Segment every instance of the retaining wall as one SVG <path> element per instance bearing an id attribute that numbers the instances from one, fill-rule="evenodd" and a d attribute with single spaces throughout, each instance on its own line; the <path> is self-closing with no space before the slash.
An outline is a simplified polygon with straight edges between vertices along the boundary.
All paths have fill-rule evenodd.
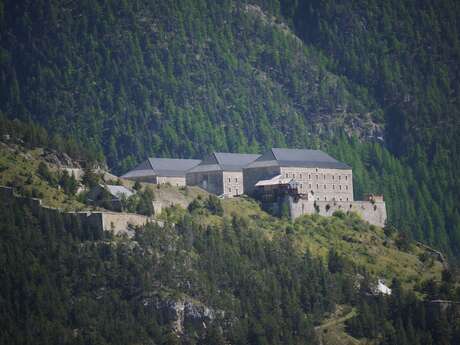
<path id="1" fill-rule="evenodd" d="M 41 199 L 23 197 L 15 194 L 13 188 L 9 187 L 0 186 L 0 199 L 4 204 L 14 200 L 18 201 L 23 205 L 28 206 L 36 216 L 40 212 L 47 212 L 54 216 L 58 213 L 67 216 L 78 218 L 83 226 L 90 226 L 105 231 L 112 231 L 116 234 L 126 233 L 131 236 L 133 227 L 138 226 L 142 226 L 150 222 L 155 222 L 163 227 L 163 223 L 143 215 L 128 213 L 123 213 L 96 211 L 70 212 L 65 212 L 59 209 L 43 206 Z"/>
<path id="2" fill-rule="evenodd" d="M 312 214 L 317 213 L 323 216 L 332 216 L 335 211 L 341 211 L 346 212 L 350 211 L 355 212 L 360 215 L 363 219 L 371 224 L 382 227 L 384 226 L 387 218 L 386 207 L 385 202 L 381 201 L 374 202 L 364 201 L 316 201 L 300 199 L 296 201 L 290 196 L 288 201 L 291 219 L 294 219 L 304 214 Z"/>

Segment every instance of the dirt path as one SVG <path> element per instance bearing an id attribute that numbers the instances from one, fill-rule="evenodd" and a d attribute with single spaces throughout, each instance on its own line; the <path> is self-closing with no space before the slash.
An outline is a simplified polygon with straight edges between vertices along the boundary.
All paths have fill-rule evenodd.
<path id="1" fill-rule="evenodd" d="M 317 331 L 319 331 L 345 322 L 355 316 L 356 316 L 357 313 L 355 308 L 352 308 L 352 309 L 350 312 L 343 316 L 337 319 L 333 319 L 321 325 L 315 327 L 314 329 Z"/>

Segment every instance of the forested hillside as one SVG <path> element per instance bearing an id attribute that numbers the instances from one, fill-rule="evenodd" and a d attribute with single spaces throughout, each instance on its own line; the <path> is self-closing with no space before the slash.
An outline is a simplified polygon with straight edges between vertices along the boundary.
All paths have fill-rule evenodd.
<path id="1" fill-rule="evenodd" d="M 356 176 L 356 197 L 365 192 L 384 192 L 391 221 L 407 235 L 427 242 L 457 256 L 460 252 L 459 183 L 454 174 L 459 167 L 459 83 L 458 4 L 453 1 L 336 2 L 332 1 L 143 1 L 104 0 L 90 1 L 0 0 L 0 110 L 6 117 L 41 123 L 53 141 L 60 142 L 59 136 L 75 141 L 74 148 L 85 147 L 116 172 L 124 171 L 148 155 L 186 157 L 199 157 L 210 150 L 259 152 L 270 146 L 320 147 L 352 165 Z"/>
<path id="2" fill-rule="evenodd" d="M 351 232 L 357 239 L 367 234 L 374 237 L 372 227 L 353 216 L 339 215 L 327 219 L 317 216 L 305 217 L 294 225 L 286 220 L 265 219 L 268 214 L 240 212 L 234 213 L 215 196 L 205 200 L 197 200 L 189 211 L 182 209 L 168 209 L 165 227 L 150 224 L 130 238 L 114 235 L 96 228 L 84 227 L 79 222 L 55 213 L 36 212 L 17 201 L 0 199 L 0 337 L 0 344 L 161 344 L 165 345 L 284 344 L 319 344 L 314 328 L 340 303 L 359 309 L 359 316 L 349 321 L 347 328 L 357 338 L 374 339 L 378 344 L 427 345 L 455 344 L 460 336 L 460 318 L 454 309 L 441 310 L 432 307 L 431 298 L 459 299 L 460 289 L 448 270 L 443 272 L 443 282 L 423 281 L 418 291 L 428 295 L 425 302 L 401 287 L 397 278 L 393 283 L 394 295 L 377 297 L 370 294 L 370 285 L 376 278 L 348 258 L 331 248 L 325 261 L 299 247 L 299 241 L 309 233 L 322 232 L 339 236 L 342 229 Z M 405 261 L 405 265 L 413 269 L 413 261 Z M 359 252 L 369 248 L 361 244 Z M 405 277 L 402 272 L 392 276 Z M 419 275 L 407 279 L 420 279 Z"/>

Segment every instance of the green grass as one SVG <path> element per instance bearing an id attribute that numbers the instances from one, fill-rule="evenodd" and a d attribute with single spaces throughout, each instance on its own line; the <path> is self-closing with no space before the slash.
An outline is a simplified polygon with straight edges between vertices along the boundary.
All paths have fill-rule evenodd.
<path id="1" fill-rule="evenodd" d="M 244 197 L 221 200 L 225 215 L 221 217 L 204 212 L 194 219 L 204 226 L 215 225 L 220 228 L 224 221 L 234 216 L 243 217 L 248 227 L 262 229 L 267 239 L 276 240 L 280 234 L 288 231 L 295 240 L 297 250 L 301 253 L 307 251 L 326 260 L 329 248 L 334 247 L 337 252 L 357 265 L 363 267 L 374 276 L 383 277 L 390 281 L 397 276 L 405 286 L 411 287 L 420 282 L 432 278 L 439 279 L 443 268 L 441 263 L 435 260 L 428 260 L 423 262 L 419 259 L 426 251 L 414 245 L 406 252 L 399 250 L 392 238 L 387 238 L 382 229 L 365 223 L 356 216 L 337 217 L 303 216 L 294 221 L 274 217 L 263 211 L 255 200 Z M 75 197 L 69 196 L 42 178 L 37 172 L 38 166 L 42 160 L 40 149 L 28 150 L 18 146 L 6 145 L 0 142 L 0 185 L 17 185 L 20 193 L 41 198 L 45 205 L 69 210 L 79 210 L 91 208 L 78 202 Z M 168 185 L 149 185 L 154 191 L 156 200 L 162 202 L 165 208 L 174 203 L 180 207 L 170 212 L 170 219 L 179 220 L 189 202 L 198 197 L 205 199 L 209 194 L 198 187 L 175 187 Z M 124 180 L 125 185 L 132 187 L 132 182 Z M 50 165 L 52 171 L 58 168 Z"/>
<path id="2" fill-rule="evenodd" d="M 60 208 L 67 210 L 80 210 L 88 207 L 77 201 L 75 197 L 66 195 L 63 191 L 52 185 L 37 173 L 38 165 L 42 162 L 41 155 L 41 149 L 29 150 L 19 146 L 6 145 L 0 142 L 0 185 L 15 187 L 15 191 L 21 195 L 39 198 L 42 199 L 44 205 L 51 207 Z M 57 171 L 56 167 L 50 166 L 50 170 Z"/>
<path id="3" fill-rule="evenodd" d="M 388 238 L 384 233 L 383 229 L 369 224 L 363 221 L 355 215 L 350 215 L 343 218 L 333 217 L 323 217 L 315 215 L 301 217 L 294 221 L 273 217 L 262 211 L 257 202 L 250 199 L 240 198 L 223 200 L 225 216 L 237 215 L 246 219 L 249 227 L 258 227 L 265 230 L 267 238 L 275 239 L 280 232 L 289 231 L 295 239 L 297 249 L 300 253 L 308 251 L 316 256 L 321 257 L 326 261 L 328 253 L 331 247 L 348 260 L 365 269 L 374 276 L 387 279 L 390 283 L 395 276 L 400 279 L 404 286 L 412 287 L 419 282 L 433 278 L 439 281 L 443 267 L 439 261 L 433 260 L 421 261 L 420 257 L 427 251 L 412 244 L 408 251 L 399 250 L 395 243 L 394 238 Z"/>

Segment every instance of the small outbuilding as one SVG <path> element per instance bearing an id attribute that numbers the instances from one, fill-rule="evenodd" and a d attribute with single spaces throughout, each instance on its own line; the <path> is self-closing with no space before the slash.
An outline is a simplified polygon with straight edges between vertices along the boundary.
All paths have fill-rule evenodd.
<path id="1" fill-rule="evenodd" d="M 123 186 L 117 185 L 105 185 L 101 184 L 89 190 L 87 197 L 88 202 L 93 205 L 102 207 L 106 209 L 115 211 L 119 212 L 123 211 L 123 207 L 122 200 L 126 199 L 135 194 L 135 191 Z"/>

